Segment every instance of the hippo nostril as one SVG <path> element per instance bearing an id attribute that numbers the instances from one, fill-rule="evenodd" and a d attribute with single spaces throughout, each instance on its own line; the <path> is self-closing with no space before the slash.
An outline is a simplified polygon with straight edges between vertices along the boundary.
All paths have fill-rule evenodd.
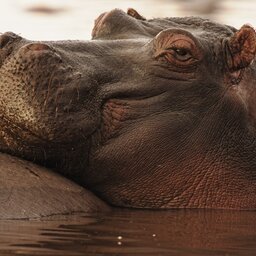
<path id="1" fill-rule="evenodd" d="M 0 38 L 0 49 L 2 49 L 9 41 L 9 37 L 5 35 L 2 35 Z"/>
<path id="2" fill-rule="evenodd" d="M 1 35 L 0 36 L 0 49 L 3 49 L 9 42 L 13 42 L 15 39 L 19 37 L 20 36 L 18 36 L 15 34 L 11 32 L 7 32 Z"/>
<path id="3" fill-rule="evenodd" d="M 23 62 L 25 58 L 29 63 L 32 61 L 36 62 L 39 60 L 40 65 L 46 65 L 46 63 L 56 63 L 54 64 L 62 63 L 62 59 L 53 46 L 46 44 L 48 43 L 40 42 L 33 42 L 24 45 L 18 49 L 18 53 L 17 53 L 23 60 Z"/>
<path id="4" fill-rule="evenodd" d="M 13 46 L 15 42 L 21 40 L 22 38 L 16 34 L 11 32 L 7 32 L 3 34 L 0 33 L 0 67 L 1 67 L 5 59 L 10 55 L 13 50 Z"/>
<path id="5" fill-rule="evenodd" d="M 52 48 L 46 44 L 40 43 L 34 43 L 30 44 L 26 46 L 27 50 L 38 51 L 48 50 L 52 50 Z"/>

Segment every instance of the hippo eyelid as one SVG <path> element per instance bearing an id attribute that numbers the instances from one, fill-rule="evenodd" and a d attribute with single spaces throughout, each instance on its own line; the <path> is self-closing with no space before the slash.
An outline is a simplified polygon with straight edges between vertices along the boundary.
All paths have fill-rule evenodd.
<path id="1" fill-rule="evenodd" d="M 189 39 L 195 44 L 197 45 L 195 46 L 199 46 L 199 43 L 196 37 L 190 32 L 182 29 L 174 28 L 168 28 L 170 29 L 165 29 L 160 32 L 156 35 L 155 39 L 157 39 L 163 35 L 167 36 L 168 34 L 174 37 L 180 35 L 185 37 Z"/>
<path id="2" fill-rule="evenodd" d="M 156 47 L 160 48 L 164 49 L 163 48 L 167 49 L 167 48 L 177 44 L 180 41 L 182 41 L 188 45 L 190 45 L 191 46 L 187 48 L 193 48 L 198 50 L 199 52 L 202 47 L 201 48 L 201 44 L 195 36 L 189 32 L 184 30 L 171 28 L 161 31 L 154 39 L 155 48 Z"/>
<path id="3" fill-rule="evenodd" d="M 155 38 L 153 42 L 154 46 L 154 58 L 158 59 L 159 57 L 163 57 L 169 61 L 171 60 L 170 57 L 171 56 L 179 61 L 183 62 L 185 64 L 186 61 L 194 64 L 202 59 L 202 48 L 200 42 L 190 32 L 179 29 L 174 29 L 170 29 L 164 30 L 158 34 Z M 183 50 L 187 53 L 183 56 L 179 54 L 178 50 Z"/>
<path id="4" fill-rule="evenodd" d="M 190 50 L 186 48 L 171 47 L 169 48 L 161 50 L 163 51 L 158 51 L 155 55 L 154 57 L 157 58 L 165 55 L 166 54 L 170 53 L 171 52 L 177 52 L 175 53 L 179 54 L 178 52 L 179 50 L 183 50 L 187 51 L 188 54 L 191 55 L 192 58 L 193 56 Z"/>
<path id="5" fill-rule="evenodd" d="M 172 46 L 174 47 L 170 47 L 165 50 L 170 51 L 174 51 L 178 53 L 178 51 L 185 51 L 191 55 L 192 55 L 192 54 L 189 48 L 184 47 L 180 47 Z"/>

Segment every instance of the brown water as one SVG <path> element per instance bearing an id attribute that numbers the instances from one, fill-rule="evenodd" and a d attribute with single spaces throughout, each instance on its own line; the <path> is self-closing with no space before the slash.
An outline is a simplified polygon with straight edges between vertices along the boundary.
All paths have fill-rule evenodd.
<path id="1" fill-rule="evenodd" d="M 4 221 L 0 222 L 0 255 L 95 255 L 183 255 L 256 255 L 256 212 L 229 211 L 209 210 L 182 210 L 160 211 L 143 211 L 117 210 L 104 215 L 80 216 L 73 216 L 60 220 L 56 219 L 40 221 Z"/>

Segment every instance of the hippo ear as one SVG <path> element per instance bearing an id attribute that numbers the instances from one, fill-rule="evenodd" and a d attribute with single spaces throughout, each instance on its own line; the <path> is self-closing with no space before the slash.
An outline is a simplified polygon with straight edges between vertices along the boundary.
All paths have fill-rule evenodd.
<path id="1" fill-rule="evenodd" d="M 139 14 L 136 10 L 132 8 L 128 8 L 127 13 L 128 15 L 135 18 L 135 19 L 142 20 L 146 20 L 146 18 L 145 18 Z"/>
<path id="2" fill-rule="evenodd" d="M 239 30 L 228 40 L 227 45 L 227 61 L 228 67 L 231 72 L 239 70 L 244 68 L 250 65 L 253 60 L 254 60 L 256 52 L 256 34 L 255 30 L 251 27 L 247 25 L 245 25 Z"/>

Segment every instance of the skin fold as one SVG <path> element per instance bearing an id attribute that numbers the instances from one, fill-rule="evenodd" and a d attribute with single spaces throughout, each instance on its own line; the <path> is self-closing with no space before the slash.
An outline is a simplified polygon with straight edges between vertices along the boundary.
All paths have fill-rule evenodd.
<path id="1" fill-rule="evenodd" d="M 254 62 L 256 50 L 256 33 L 252 27 L 245 25 L 238 30 L 232 27 L 196 17 L 155 19 L 147 20 L 136 11 L 130 8 L 127 13 L 117 9 L 99 15 L 96 19 L 91 41 L 30 41 L 11 32 L 3 33 L 0 38 L 0 152 L 27 161 L 42 172 L 47 169 L 58 173 L 87 189 L 109 204 L 115 206 L 139 208 L 213 208 L 236 209 L 256 209 L 256 113 L 255 94 L 256 66 Z M 8 164 L 0 173 L 4 179 Z M 33 184 L 32 180 L 27 186 L 28 191 Z"/>

